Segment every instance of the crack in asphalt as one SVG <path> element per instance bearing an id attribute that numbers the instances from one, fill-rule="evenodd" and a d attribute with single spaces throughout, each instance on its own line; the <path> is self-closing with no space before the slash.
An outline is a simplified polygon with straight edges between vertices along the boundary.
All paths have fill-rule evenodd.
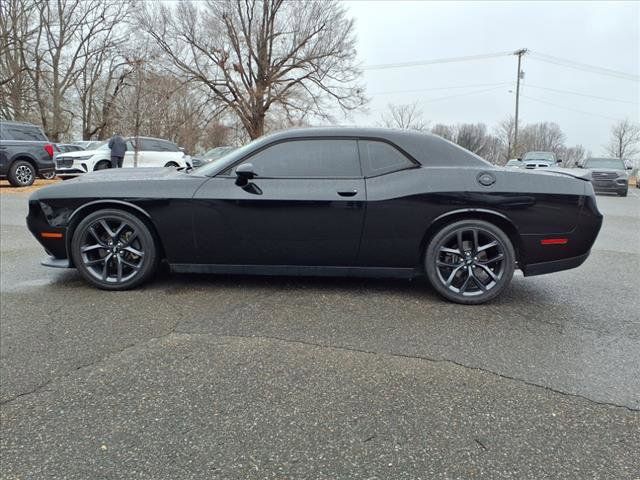
<path id="1" fill-rule="evenodd" d="M 30 390 L 16 395 L 0 403 L 0 407 L 24 397 L 37 393 L 55 381 L 61 380 L 80 370 L 85 369 L 106 361 L 111 357 L 115 357 L 130 349 L 142 348 L 150 343 L 175 335 L 193 337 L 206 337 L 229 338 L 259 340 L 269 340 L 292 344 L 372 355 L 377 355 L 426 361 L 436 363 L 445 363 L 452 364 L 465 369 L 486 373 L 503 379 L 521 383 L 530 387 L 539 388 L 561 395 L 581 399 L 597 405 L 620 408 L 632 412 L 640 412 L 640 408 L 635 408 L 610 402 L 599 401 L 577 393 L 568 392 L 544 385 L 538 384 L 521 378 L 499 373 L 486 368 L 468 365 L 448 358 L 438 358 L 421 355 L 414 355 L 391 352 L 379 352 L 347 346 L 338 346 L 312 342 L 303 340 L 295 340 L 281 337 L 265 335 L 216 334 L 212 333 L 194 333 L 186 331 L 178 331 L 179 321 L 163 335 L 151 337 L 144 341 L 128 345 L 121 349 L 113 351 L 91 362 L 80 365 L 62 375 L 55 376 Z"/>

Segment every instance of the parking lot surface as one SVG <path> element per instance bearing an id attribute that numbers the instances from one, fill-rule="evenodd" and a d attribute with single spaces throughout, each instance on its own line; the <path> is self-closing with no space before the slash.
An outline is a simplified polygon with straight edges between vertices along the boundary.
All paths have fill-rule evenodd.
<path id="1" fill-rule="evenodd" d="M 510 288 L 497 301 L 481 306 L 459 306 L 441 300 L 424 281 L 169 275 L 161 274 L 154 282 L 131 292 L 103 292 L 87 286 L 74 271 L 49 270 L 39 265 L 44 253 L 25 227 L 27 193 L 0 194 L 1 390 L 0 478 L 251 478 L 377 479 L 402 478 L 640 478 L 640 190 L 630 189 L 629 197 L 598 196 L 598 204 L 606 219 L 590 258 L 578 269 L 537 277 L 515 276 Z"/>

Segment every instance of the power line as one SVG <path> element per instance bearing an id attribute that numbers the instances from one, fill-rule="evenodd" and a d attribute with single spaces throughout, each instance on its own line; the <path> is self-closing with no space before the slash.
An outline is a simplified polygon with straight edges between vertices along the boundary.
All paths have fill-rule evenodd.
<path id="1" fill-rule="evenodd" d="M 545 54 L 534 52 L 530 52 L 531 58 L 541 61 L 566 67 L 598 74 L 611 76 L 614 77 L 634 81 L 640 81 L 640 76 L 603 67 L 586 64 Z"/>
<path id="2" fill-rule="evenodd" d="M 504 51 L 506 52 L 501 52 L 466 56 L 442 58 L 429 60 L 415 61 L 397 63 L 381 64 L 365 66 L 364 65 L 363 70 L 381 70 L 393 68 L 400 68 L 436 64 L 460 62 L 493 58 L 512 55 L 514 53 L 510 51 Z"/>
<path id="3" fill-rule="evenodd" d="M 447 99 L 460 97 L 472 95 L 484 93 L 496 90 L 502 87 L 500 86 L 496 87 L 490 88 L 489 89 L 477 90 L 475 91 L 452 95 L 441 97 L 434 98 L 430 99 L 422 100 L 422 102 L 431 102 L 443 100 Z"/>
<path id="4" fill-rule="evenodd" d="M 556 107 L 557 108 L 563 109 L 580 113 L 587 115 L 599 117 L 604 118 L 610 120 L 619 121 L 622 119 L 607 116 L 581 110 L 570 107 L 568 107 L 561 105 L 548 101 L 536 98 L 520 93 L 520 96 L 534 101 Z"/>
<path id="5" fill-rule="evenodd" d="M 556 92 L 561 93 L 566 93 L 574 95 L 602 100 L 616 102 L 625 103 L 634 105 L 638 105 L 638 102 L 626 100 L 604 97 L 582 93 L 573 91 L 553 88 L 529 84 L 528 83 L 524 86 L 528 87 Z"/>
<path id="6" fill-rule="evenodd" d="M 419 89 L 407 90 L 402 90 L 388 91 L 369 93 L 369 95 L 384 95 L 388 94 L 409 93 L 415 93 L 428 91 L 445 90 L 462 89 L 467 88 L 488 87 L 510 85 L 512 82 L 498 82 L 496 83 L 475 84 L 469 85 L 450 86 L 444 87 L 436 87 Z"/>

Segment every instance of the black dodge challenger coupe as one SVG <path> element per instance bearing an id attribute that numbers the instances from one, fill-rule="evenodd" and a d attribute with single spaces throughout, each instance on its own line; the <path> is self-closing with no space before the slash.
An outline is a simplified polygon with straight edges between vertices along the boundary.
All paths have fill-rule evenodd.
<path id="1" fill-rule="evenodd" d="M 577 267 L 586 260 L 602 223 L 590 179 L 564 172 L 512 170 L 494 166 L 475 155 L 437 136 L 384 129 L 344 128 L 292 129 L 264 137 L 194 171 L 180 171 L 172 168 L 104 170 L 41 189 L 30 196 L 27 226 L 51 256 L 43 265 L 76 268 L 87 281 L 102 289 L 117 290 L 133 288 L 151 277 L 160 261 L 167 261 L 172 271 L 226 274 L 342 275 L 408 278 L 425 274 L 436 291 L 451 301 L 474 305 L 494 298 L 508 285 L 516 267 L 526 275 L 537 275 Z"/>

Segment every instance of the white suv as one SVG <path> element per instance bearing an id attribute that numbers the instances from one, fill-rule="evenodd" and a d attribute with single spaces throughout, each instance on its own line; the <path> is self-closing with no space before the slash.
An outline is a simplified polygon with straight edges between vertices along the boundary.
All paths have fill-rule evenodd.
<path id="1" fill-rule="evenodd" d="M 191 157 L 187 155 L 175 144 L 166 140 L 147 137 L 137 137 L 137 144 L 138 148 L 137 155 L 137 160 L 134 145 L 136 138 L 132 137 L 126 139 L 127 150 L 123 160 L 123 168 L 140 167 L 191 167 Z M 107 140 L 93 150 L 86 150 L 59 154 L 56 158 L 56 174 L 61 177 L 69 177 L 96 170 L 111 168 L 110 151 Z"/>

